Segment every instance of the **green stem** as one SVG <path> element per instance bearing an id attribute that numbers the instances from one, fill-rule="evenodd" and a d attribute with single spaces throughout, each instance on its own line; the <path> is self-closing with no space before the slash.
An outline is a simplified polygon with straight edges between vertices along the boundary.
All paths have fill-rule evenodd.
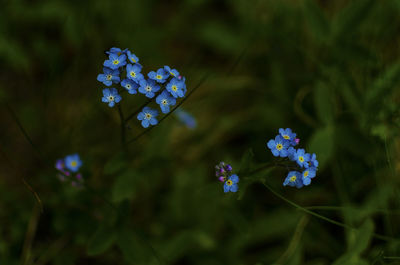
<path id="1" fill-rule="evenodd" d="M 350 226 L 331 219 L 324 216 L 320 215 L 301 206 L 295 203 L 281 195 L 272 189 L 265 181 L 266 180 L 261 180 L 262 184 L 272 193 L 276 196 L 283 200 L 297 209 L 316 217 L 330 223 L 353 231 L 358 230 L 355 228 Z M 372 233 L 375 238 L 387 241 L 393 240 L 397 240 L 398 239 L 387 236 L 378 234 L 376 233 Z"/>
<path id="2" fill-rule="evenodd" d="M 121 123 L 121 143 L 123 148 L 127 147 L 126 146 L 126 124 L 124 118 L 123 112 L 121 106 L 121 104 L 117 104 Z"/>

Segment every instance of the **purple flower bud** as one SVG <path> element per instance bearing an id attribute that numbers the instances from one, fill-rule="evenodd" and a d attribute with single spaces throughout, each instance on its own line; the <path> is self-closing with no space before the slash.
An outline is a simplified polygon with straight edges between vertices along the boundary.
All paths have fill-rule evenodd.
<path id="1" fill-rule="evenodd" d="M 296 144 L 299 144 L 300 140 L 301 139 L 297 138 L 295 140 Z"/>
<path id="2" fill-rule="evenodd" d="M 65 165 L 64 166 L 64 162 L 63 159 L 58 159 L 56 162 L 55 168 L 61 171 L 63 170 Z"/>
<path id="3" fill-rule="evenodd" d="M 225 180 L 225 177 L 221 176 L 220 178 L 219 176 L 219 181 L 222 182 L 226 181 Z"/>
<path id="4" fill-rule="evenodd" d="M 77 178 L 75 179 L 82 180 L 82 176 L 81 173 L 78 173 L 75 177 Z"/>
<path id="5" fill-rule="evenodd" d="M 219 172 L 220 174 L 224 174 L 225 172 L 224 168 L 221 168 Z"/>
<path id="6" fill-rule="evenodd" d="M 232 171 L 232 166 L 229 164 L 228 163 L 225 167 L 225 170 L 229 172 Z"/>

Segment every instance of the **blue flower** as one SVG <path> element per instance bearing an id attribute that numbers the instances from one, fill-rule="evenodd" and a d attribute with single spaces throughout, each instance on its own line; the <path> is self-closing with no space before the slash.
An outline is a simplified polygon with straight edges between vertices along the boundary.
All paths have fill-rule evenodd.
<path id="1" fill-rule="evenodd" d="M 82 160 L 81 162 L 80 158 L 78 154 L 73 154 L 65 157 L 65 167 L 71 171 L 73 172 L 77 172 L 81 166 L 82 164 Z"/>
<path id="2" fill-rule="evenodd" d="M 287 157 L 292 161 L 295 161 L 294 155 L 297 151 L 296 149 L 290 146 L 287 151 L 288 153 Z"/>
<path id="3" fill-rule="evenodd" d="M 156 71 L 158 72 L 153 71 L 149 72 L 148 75 L 149 78 L 158 82 L 159 83 L 164 83 L 166 81 L 170 74 L 165 70 L 163 69 L 165 68 L 161 68 Z"/>
<path id="4" fill-rule="evenodd" d="M 300 172 L 294 171 L 290 171 L 292 172 L 289 172 L 286 178 L 283 183 L 283 186 L 287 186 L 288 185 L 294 187 L 300 188 L 303 187 L 302 176 Z"/>
<path id="5" fill-rule="evenodd" d="M 271 149 L 272 154 L 276 157 L 278 156 L 283 157 L 287 157 L 288 155 L 288 150 L 289 144 L 284 138 L 279 135 L 277 135 L 274 140 L 271 139 L 267 144 L 268 148 Z"/>
<path id="6" fill-rule="evenodd" d="M 127 48 L 123 50 L 120 50 L 122 49 L 115 47 L 111 47 L 109 51 L 106 51 L 106 54 L 111 54 L 113 53 L 119 56 L 120 55 L 123 53 L 125 53 L 129 50 Z"/>
<path id="7" fill-rule="evenodd" d="M 142 79 L 140 82 L 139 92 L 146 95 L 146 97 L 151 98 L 152 98 L 155 96 L 155 92 L 157 92 L 160 90 L 160 86 L 153 80 L 148 80 Z"/>
<path id="8" fill-rule="evenodd" d="M 172 97 L 168 91 L 166 90 L 164 90 L 156 99 L 156 103 L 159 104 L 161 109 L 163 113 L 168 113 L 170 110 L 170 106 L 172 106 L 176 104 L 176 99 Z"/>
<path id="9" fill-rule="evenodd" d="M 114 53 L 110 53 L 109 55 L 109 59 L 104 61 L 104 63 L 103 65 L 110 68 L 114 70 L 117 69 L 122 66 L 126 65 L 126 55 L 124 54 L 118 55 Z"/>
<path id="10" fill-rule="evenodd" d="M 112 107 L 122 99 L 120 95 L 118 93 L 117 89 L 113 88 L 109 88 L 111 89 L 104 89 L 103 91 L 103 95 L 102 102 L 108 103 L 109 107 Z"/>
<path id="11" fill-rule="evenodd" d="M 299 166 L 302 167 L 308 168 L 309 166 L 308 162 L 310 161 L 310 154 L 307 153 L 306 154 L 304 149 L 298 149 L 293 155 L 294 162 L 295 160 Z"/>
<path id="12" fill-rule="evenodd" d="M 128 50 L 127 52 L 127 56 L 130 62 L 134 63 L 134 64 L 139 62 L 139 59 L 136 55 L 132 53 Z"/>
<path id="13" fill-rule="evenodd" d="M 174 112 L 174 113 L 178 118 L 180 122 L 187 126 L 188 128 L 192 129 L 196 127 L 196 124 L 197 126 L 196 120 L 192 115 L 185 111 L 179 108 Z"/>
<path id="14" fill-rule="evenodd" d="M 128 92 L 130 94 L 135 94 L 137 93 L 136 89 L 140 86 L 137 83 L 132 80 L 129 79 L 125 79 L 121 82 L 121 86 L 125 88 Z"/>
<path id="15" fill-rule="evenodd" d="M 185 80 L 180 80 L 176 78 L 172 78 L 170 82 L 168 83 L 166 87 L 169 92 L 170 92 L 172 96 L 176 98 L 180 97 L 184 97 L 186 88 L 184 81 Z"/>
<path id="16" fill-rule="evenodd" d="M 318 160 L 316 159 L 316 155 L 314 152 L 311 156 L 310 161 L 307 163 L 309 163 L 309 167 L 313 167 L 318 168 L 319 164 Z"/>
<path id="17" fill-rule="evenodd" d="M 104 67 L 103 70 L 103 74 L 99 74 L 97 77 L 97 80 L 103 83 L 104 85 L 109 86 L 113 83 L 118 83 L 120 82 L 119 71 L 110 69 L 111 68 Z"/>
<path id="18" fill-rule="evenodd" d="M 225 193 L 230 192 L 236 192 L 238 191 L 238 187 L 237 183 L 239 182 L 239 178 L 238 176 L 234 174 L 235 175 L 231 175 L 225 183 L 223 188 Z"/>
<path id="19" fill-rule="evenodd" d="M 307 186 L 308 185 L 311 183 L 311 178 L 314 178 L 316 174 L 316 168 L 311 167 L 306 169 L 302 172 L 302 178 L 303 184 Z"/>
<path id="20" fill-rule="evenodd" d="M 296 133 L 293 133 L 291 129 L 289 128 L 285 129 L 281 128 L 279 130 L 280 135 L 286 140 L 289 141 L 290 145 L 295 146 L 297 144 L 295 140 L 296 138 Z"/>
<path id="21" fill-rule="evenodd" d="M 179 73 L 176 69 L 172 69 L 168 66 L 164 66 L 164 70 L 166 71 L 172 76 L 176 78 L 179 78 L 180 74 Z"/>
<path id="22" fill-rule="evenodd" d="M 113 53 L 119 55 L 123 52 L 122 51 L 121 49 L 116 47 L 111 47 L 109 51 L 106 51 L 106 54 L 110 54 Z"/>
<path id="23" fill-rule="evenodd" d="M 143 76 L 141 73 L 142 66 L 138 64 L 130 65 L 132 64 L 127 64 L 126 70 L 127 72 L 127 77 L 132 80 L 138 83 L 145 78 Z"/>
<path id="24" fill-rule="evenodd" d="M 142 121 L 141 123 L 144 128 L 150 127 L 148 126 L 150 125 L 156 125 L 158 122 L 156 118 L 157 114 L 158 116 L 158 111 L 156 110 L 154 110 L 148 107 L 144 107 L 142 111 L 138 114 L 137 118 Z"/>

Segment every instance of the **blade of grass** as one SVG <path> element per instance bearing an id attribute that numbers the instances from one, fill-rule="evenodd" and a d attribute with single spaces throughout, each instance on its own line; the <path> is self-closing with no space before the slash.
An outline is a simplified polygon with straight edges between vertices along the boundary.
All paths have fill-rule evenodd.
<path id="1" fill-rule="evenodd" d="M 297 209 L 316 217 L 320 219 L 335 225 L 351 230 L 358 230 L 355 228 L 340 222 L 334 220 L 309 210 L 301 206 L 286 198 L 274 190 L 267 184 L 265 180 L 261 180 L 261 183 L 272 193 L 279 198 L 283 200 Z M 374 238 L 380 239 L 386 241 L 399 241 L 400 239 L 398 239 L 375 233 L 373 233 Z"/>

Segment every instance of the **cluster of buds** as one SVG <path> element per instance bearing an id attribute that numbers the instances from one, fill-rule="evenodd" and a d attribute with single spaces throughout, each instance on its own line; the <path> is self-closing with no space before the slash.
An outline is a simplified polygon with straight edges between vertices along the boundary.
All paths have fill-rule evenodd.
<path id="1" fill-rule="evenodd" d="M 232 170 L 233 170 L 231 165 L 229 164 L 225 164 L 224 162 L 220 162 L 219 164 L 215 166 L 216 174 L 216 176 L 220 182 L 224 182 L 227 178 L 227 177 L 231 175 Z"/>
<path id="2" fill-rule="evenodd" d="M 78 154 L 72 154 L 74 155 L 69 155 L 62 159 L 58 159 L 56 162 L 55 167 L 59 172 L 57 176 L 62 182 L 66 182 L 66 181 L 70 182 L 72 186 L 77 187 L 82 187 L 83 183 L 83 179 L 82 174 L 78 171 L 82 164 L 82 162 L 80 159 Z"/>

